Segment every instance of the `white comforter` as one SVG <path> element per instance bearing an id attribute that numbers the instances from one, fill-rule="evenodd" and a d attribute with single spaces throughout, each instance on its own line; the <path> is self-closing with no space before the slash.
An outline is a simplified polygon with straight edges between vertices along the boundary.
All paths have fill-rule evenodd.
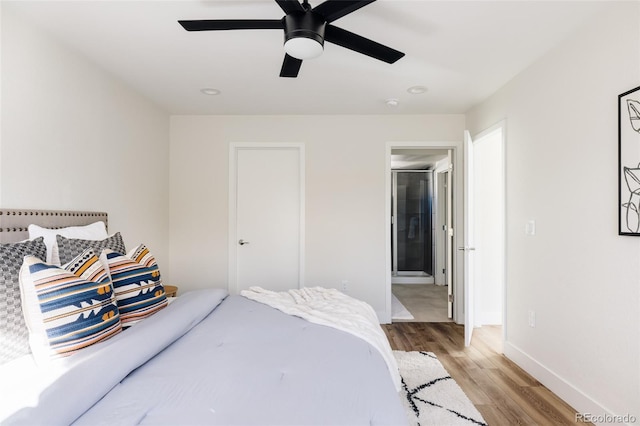
<path id="1" fill-rule="evenodd" d="M 222 290 L 202 290 L 184 294 L 158 313 L 114 337 L 70 357 L 48 374 L 18 374 L 13 382 L 0 373 L 0 424 L 14 425 L 169 425 L 342 426 L 367 425 L 386 426 L 407 424 L 407 418 L 382 356 L 367 342 L 354 336 L 283 313 L 266 305 L 238 296 L 229 296 Z M 27 377 L 37 380 L 25 384 Z"/>
<path id="2" fill-rule="evenodd" d="M 298 289 L 294 289 L 284 292 L 276 292 L 257 287 L 251 287 L 250 289 L 241 291 L 241 295 L 252 300 L 268 305 L 290 315 L 300 317 L 310 322 L 335 328 L 354 335 L 364 340 L 379 351 L 386 363 L 397 391 L 401 390 L 401 381 L 396 361 L 388 341 L 380 326 L 376 315 L 373 309 L 369 304 L 349 296 L 337 290 L 318 287 Z"/>

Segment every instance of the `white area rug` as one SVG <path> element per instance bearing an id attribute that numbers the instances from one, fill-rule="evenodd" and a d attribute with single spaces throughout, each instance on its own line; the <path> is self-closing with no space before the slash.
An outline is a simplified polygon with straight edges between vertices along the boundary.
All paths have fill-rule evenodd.
<path id="1" fill-rule="evenodd" d="M 403 388 L 401 392 L 403 402 L 409 418 L 409 424 L 422 426 L 429 425 L 446 426 L 463 425 L 486 425 L 484 419 L 461 389 L 444 368 L 433 353 L 427 352 L 415 352 L 394 351 L 402 380 Z"/>
<path id="2" fill-rule="evenodd" d="M 414 319 L 414 317 L 399 300 L 396 296 L 392 294 L 392 319 L 399 320 L 410 320 Z"/>

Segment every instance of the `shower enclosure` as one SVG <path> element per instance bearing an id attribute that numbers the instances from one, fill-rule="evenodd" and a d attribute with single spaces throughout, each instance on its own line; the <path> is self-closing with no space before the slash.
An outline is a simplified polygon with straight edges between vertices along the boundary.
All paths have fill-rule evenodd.
<path id="1" fill-rule="evenodd" d="M 392 282 L 409 282 L 422 283 L 433 282 L 434 251 L 432 230 L 433 200 L 433 175 L 431 170 L 392 170 Z"/>

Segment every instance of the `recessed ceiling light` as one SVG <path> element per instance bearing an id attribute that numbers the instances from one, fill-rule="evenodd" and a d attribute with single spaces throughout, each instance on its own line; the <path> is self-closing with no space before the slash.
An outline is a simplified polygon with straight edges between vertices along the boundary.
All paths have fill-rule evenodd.
<path id="1" fill-rule="evenodd" d="M 427 92 L 428 89 L 424 86 L 412 86 L 407 89 L 407 92 L 411 94 L 422 94 L 426 92 Z"/>
<path id="2" fill-rule="evenodd" d="M 204 88 L 200 90 L 201 92 L 201 93 L 212 96 L 221 94 L 220 90 L 219 90 L 212 88 Z"/>
<path id="3" fill-rule="evenodd" d="M 385 104 L 390 107 L 397 107 L 399 104 L 399 100 L 395 98 L 390 98 L 386 100 L 385 99 Z"/>

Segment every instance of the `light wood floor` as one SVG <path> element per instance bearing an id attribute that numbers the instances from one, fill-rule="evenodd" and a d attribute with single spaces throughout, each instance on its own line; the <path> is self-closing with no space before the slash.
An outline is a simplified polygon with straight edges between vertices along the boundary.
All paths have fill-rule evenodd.
<path id="1" fill-rule="evenodd" d="M 560 425 L 577 424 L 575 410 L 519 367 L 502 355 L 500 327 L 485 326 L 475 330 L 471 348 L 464 348 L 464 327 L 454 323 L 418 323 L 400 322 L 382 326 L 393 349 L 408 351 L 429 351 L 435 354 L 452 377 L 460 386 L 490 426 L 513 425 Z"/>
<path id="2" fill-rule="evenodd" d="M 437 286 L 433 284 L 392 284 L 392 292 L 405 307 L 414 316 L 413 322 L 447 322 L 451 321 L 447 315 L 447 299 L 448 295 L 446 286 Z M 400 321 L 408 321 L 406 320 L 397 320 Z"/>

